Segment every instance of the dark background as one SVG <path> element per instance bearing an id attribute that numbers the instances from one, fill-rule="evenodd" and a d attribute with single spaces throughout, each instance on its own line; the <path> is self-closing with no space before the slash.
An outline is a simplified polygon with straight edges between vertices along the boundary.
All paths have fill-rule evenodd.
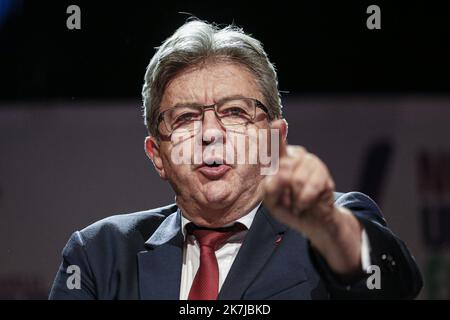
<path id="1" fill-rule="evenodd" d="M 278 72 L 284 113 L 289 123 L 289 142 L 303 146 L 320 157 L 328 166 L 339 191 L 361 190 L 377 201 L 393 231 L 405 240 L 421 267 L 426 284 L 419 298 L 450 298 L 450 125 L 450 8 L 441 1 L 274 1 L 270 2 L 226 1 L 46 1 L 0 0 L 0 299 L 45 299 L 61 259 L 60 253 L 71 233 L 107 216 L 158 207 L 173 202 L 173 194 L 168 184 L 158 178 L 142 149 L 146 133 L 141 116 L 141 89 L 146 66 L 158 46 L 192 15 L 205 20 L 223 25 L 234 23 L 261 41 Z M 81 30 L 68 30 L 66 8 L 74 3 L 81 8 Z M 375 4 L 381 8 L 381 30 L 367 30 L 367 6 Z"/>
<path id="2" fill-rule="evenodd" d="M 0 31 L 1 47 L 1 99 L 29 98 L 48 99 L 64 97 L 76 98 L 138 98 L 144 69 L 157 46 L 187 19 L 186 12 L 206 20 L 222 24 L 235 23 L 262 41 L 279 72 L 280 88 L 294 93 L 317 92 L 449 92 L 450 23 L 448 6 L 444 2 L 422 1 L 286 1 L 253 2 L 243 1 L 140 1 L 118 2 L 108 1 L 27 1 L 15 0 L 13 5 L 8 16 L 3 17 Z M 366 25 L 366 9 L 371 3 L 382 7 L 382 30 L 367 30 Z M 65 9 L 71 4 L 80 5 L 82 13 L 82 30 L 67 30 Z"/>

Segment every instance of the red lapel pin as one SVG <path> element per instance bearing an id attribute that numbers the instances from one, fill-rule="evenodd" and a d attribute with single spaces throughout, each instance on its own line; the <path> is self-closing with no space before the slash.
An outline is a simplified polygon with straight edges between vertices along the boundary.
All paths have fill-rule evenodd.
<path id="1" fill-rule="evenodd" d="M 275 245 L 277 246 L 281 243 L 282 239 L 282 235 L 278 235 L 275 241 Z"/>

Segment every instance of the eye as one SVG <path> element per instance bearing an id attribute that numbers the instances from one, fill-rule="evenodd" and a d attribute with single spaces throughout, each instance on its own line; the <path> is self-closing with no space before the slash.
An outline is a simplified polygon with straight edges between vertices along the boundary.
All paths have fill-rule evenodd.
<path id="1" fill-rule="evenodd" d="M 227 116 L 236 116 L 238 117 L 247 116 L 248 114 L 245 109 L 242 108 L 237 106 L 230 106 L 232 107 L 228 107 L 224 110 L 221 111 L 222 115 Z"/>
<path id="2" fill-rule="evenodd" d="M 240 115 L 245 112 L 240 108 L 238 107 L 233 107 L 226 110 L 227 114 L 234 115 Z"/>
<path id="3" fill-rule="evenodd" d="M 174 121 L 172 121 L 172 127 L 175 128 L 183 127 L 192 123 L 196 120 L 198 119 L 198 114 L 197 114 L 193 112 L 188 112 L 181 114 L 174 119 Z"/>
<path id="4" fill-rule="evenodd" d="M 180 115 L 176 118 L 175 122 L 185 122 L 194 120 L 197 116 L 197 114 L 190 112 L 192 113 L 185 113 L 181 115 Z"/>

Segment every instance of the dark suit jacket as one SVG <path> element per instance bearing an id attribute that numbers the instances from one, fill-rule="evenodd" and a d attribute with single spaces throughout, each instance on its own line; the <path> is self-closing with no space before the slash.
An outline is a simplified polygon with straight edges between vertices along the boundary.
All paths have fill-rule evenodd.
<path id="1" fill-rule="evenodd" d="M 371 247 L 371 264 L 381 268 L 381 289 L 368 290 L 366 279 L 371 274 L 363 274 L 351 283 L 344 283 L 328 267 L 325 261 L 301 234 L 276 221 L 262 205 L 259 209 L 219 294 L 219 299 L 318 299 L 341 298 L 414 298 L 422 288 L 422 279 L 414 259 L 403 242 L 388 229 L 377 205 L 366 195 L 357 192 L 345 193 L 335 193 L 336 204 L 350 209 L 363 225 L 368 235 Z M 74 233 L 63 250 L 63 260 L 50 293 L 50 299 L 179 299 L 182 262 L 183 240 L 181 229 L 180 210 L 174 204 L 158 209 L 109 217 Z M 81 288 L 70 290 L 65 283 L 70 275 L 66 272 L 68 265 L 78 265 L 81 271 Z"/>

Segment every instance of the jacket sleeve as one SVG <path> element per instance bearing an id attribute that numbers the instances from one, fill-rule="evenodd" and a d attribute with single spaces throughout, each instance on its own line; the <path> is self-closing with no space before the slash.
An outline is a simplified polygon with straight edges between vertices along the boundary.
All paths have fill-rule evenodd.
<path id="1" fill-rule="evenodd" d="M 85 246 L 81 233 L 78 231 L 73 233 L 68 242 L 62 251 L 63 259 L 58 271 L 49 295 L 49 300 L 70 300 L 74 299 L 87 300 L 96 299 L 96 292 L 94 279 L 90 267 L 88 257 L 86 253 Z"/>
<path id="2" fill-rule="evenodd" d="M 363 272 L 350 283 L 344 281 L 329 268 L 324 258 L 313 247 L 309 246 L 311 259 L 317 270 L 326 283 L 331 299 L 411 299 L 417 296 L 423 285 L 422 277 L 415 260 L 409 251 L 405 243 L 389 230 L 379 208 L 374 201 L 364 194 L 357 192 L 351 192 L 339 196 L 336 200 L 336 205 L 345 207 L 351 211 L 359 221 L 368 235 L 370 246 L 370 256 L 371 266 L 376 266 L 368 273 Z M 379 272 L 380 286 L 376 287 L 368 285 L 376 278 L 377 268 Z"/>

